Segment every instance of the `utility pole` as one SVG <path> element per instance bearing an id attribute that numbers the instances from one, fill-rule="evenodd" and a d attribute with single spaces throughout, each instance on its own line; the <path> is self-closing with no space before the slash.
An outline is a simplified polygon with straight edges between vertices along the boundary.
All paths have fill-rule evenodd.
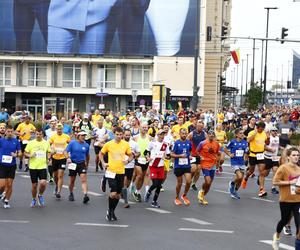
<path id="1" fill-rule="evenodd" d="M 253 59 L 251 73 L 251 88 L 254 87 L 254 80 L 255 64 L 255 48 L 256 50 L 255 45 L 255 43 L 256 39 L 253 39 Z"/>
<path id="2" fill-rule="evenodd" d="M 246 60 L 242 59 L 242 67 L 241 71 L 242 69 L 241 76 L 241 92 L 240 103 L 240 107 L 244 106 L 243 105 L 243 77 L 244 65 L 244 61 Z"/>

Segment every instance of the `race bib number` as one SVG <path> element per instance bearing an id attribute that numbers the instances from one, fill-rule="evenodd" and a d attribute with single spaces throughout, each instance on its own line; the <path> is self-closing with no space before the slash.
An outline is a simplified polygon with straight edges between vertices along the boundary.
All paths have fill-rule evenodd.
<path id="1" fill-rule="evenodd" d="M 289 128 L 282 128 L 282 134 L 288 134 L 290 130 Z"/>
<path id="2" fill-rule="evenodd" d="M 142 165 L 146 164 L 146 159 L 142 157 L 140 158 L 138 158 L 138 163 L 140 164 L 144 164 Z"/>
<path id="3" fill-rule="evenodd" d="M 244 150 L 236 150 L 236 155 L 235 153 L 236 157 L 243 157 L 244 155 Z"/>
<path id="4" fill-rule="evenodd" d="M 63 148 L 56 148 L 55 150 L 57 154 L 63 154 L 64 150 Z"/>
<path id="5" fill-rule="evenodd" d="M 191 161 L 189 162 L 193 163 L 196 162 L 196 157 L 192 157 Z"/>
<path id="6" fill-rule="evenodd" d="M 12 163 L 12 161 L 13 157 L 8 155 L 3 155 L 2 158 L 2 163 Z"/>
<path id="7" fill-rule="evenodd" d="M 28 140 L 24 140 L 23 139 L 22 144 L 28 144 L 29 141 Z"/>
<path id="8" fill-rule="evenodd" d="M 272 161 L 279 161 L 280 157 L 278 156 L 272 156 Z"/>
<path id="9" fill-rule="evenodd" d="M 77 165 L 78 164 L 73 163 L 69 163 L 68 166 L 69 171 L 70 170 L 74 170 L 75 172 Z"/>
<path id="10" fill-rule="evenodd" d="M 179 165 L 188 165 L 188 159 L 186 158 L 179 158 Z"/>
<path id="11" fill-rule="evenodd" d="M 36 158 L 46 158 L 46 153 L 41 151 L 37 151 L 36 154 Z"/>
<path id="12" fill-rule="evenodd" d="M 294 185 L 290 185 L 290 189 L 291 195 L 296 195 L 296 186 Z"/>
<path id="13" fill-rule="evenodd" d="M 110 171 L 107 170 L 105 173 L 105 176 L 106 178 L 115 179 L 116 173 L 114 173 Z"/>
<path id="14" fill-rule="evenodd" d="M 264 160 L 264 154 L 262 153 L 258 153 L 260 154 L 256 154 L 256 159 L 259 160 Z"/>

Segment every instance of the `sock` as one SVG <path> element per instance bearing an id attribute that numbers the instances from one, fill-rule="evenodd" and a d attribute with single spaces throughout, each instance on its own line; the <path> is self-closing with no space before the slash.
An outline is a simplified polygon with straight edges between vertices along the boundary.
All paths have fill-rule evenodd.
<path id="1" fill-rule="evenodd" d="M 7 204 L 9 201 L 10 200 L 6 199 L 3 201 Z"/>
<path id="2" fill-rule="evenodd" d="M 122 195 L 125 203 L 127 204 L 128 202 L 127 189 L 128 188 L 123 188 L 122 191 Z"/>
<path id="3" fill-rule="evenodd" d="M 108 200 L 109 206 L 109 211 L 113 211 L 113 202 L 114 198 L 113 200 L 110 196 Z"/>
<path id="4" fill-rule="evenodd" d="M 296 238 L 295 243 L 295 250 L 300 250 L 300 240 Z"/>

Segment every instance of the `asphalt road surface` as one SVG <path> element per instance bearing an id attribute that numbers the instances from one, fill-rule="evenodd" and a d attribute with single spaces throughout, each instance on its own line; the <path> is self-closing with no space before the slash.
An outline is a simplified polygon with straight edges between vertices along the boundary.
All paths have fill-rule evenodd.
<path id="1" fill-rule="evenodd" d="M 101 192 L 99 186 L 100 178 L 103 173 L 94 173 L 94 166 L 90 166 L 88 178 L 90 202 L 87 206 L 82 203 L 82 196 L 80 181 L 76 179 L 75 202 L 68 201 L 68 178 L 66 172 L 62 198 L 59 202 L 53 195 L 54 185 L 48 185 L 45 195 L 46 201 L 46 208 L 30 208 L 31 197 L 30 190 L 31 184 L 28 174 L 23 172 L 18 172 L 16 176 L 13 194 L 11 201 L 11 209 L 0 208 L 0 250 L 7 250 L 64 249 L 105 250 L 135 250 L 142 249 L 146 250 L 215 249 L 231 250 L 235 249 L 252 250 L 258 250 L 271 249 L 271 242 L 275 227 L 280 215 L 278 201 L 278 196 L 270 194 L 265 198 L 257 198 L 257 190 L 256 179 L 250 179 L 247 189 L 240 192 L 241 200 L 233 200 L 228 193 L 228 183 L 233 175 L 230 167 L 226 165 L 222 174 L 217 176 L 207 197 L 209 204 L 204 207 L 197 202 L 197 192 L 191 191 L 188 196 L 191 201 L 191 205 L 178 207 L 173 203 L 175 192 L 175 177 L 171 171 L 165 186 L 166 191 L 161 193 L 159 199 L 161 209 L 152 209 L 149 203 L 132 203 L 129 209 L 123 208 L 123 204 L 119 203 L 116 213 L 118 221 L 109 223 L 104 219 L 107 207 L 107 194 Z M 282 236 L 281 243 L 281 249 L 294 249 L 294 236 Z M 267 190 L 271 188 L 270 178 L 267 182 Z M 203 180 L 201 176 L 198 186 Z M 295 233 L 295 226 L 291 228 Z"/>

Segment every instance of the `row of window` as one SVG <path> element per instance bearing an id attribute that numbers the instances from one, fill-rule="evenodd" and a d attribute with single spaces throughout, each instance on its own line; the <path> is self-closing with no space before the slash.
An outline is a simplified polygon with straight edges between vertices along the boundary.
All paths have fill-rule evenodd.
<path id="1" fill-rule="evenodd" d="M 98 65 L 98 70 L 96 78 L 97 87 L 98 89 L 111 88 L 115 88 L 116 84 L 117 74 L 116 65 Z M 28 63 L 28 86 L 46 87 L 47 82 L 47 63 Z M 81 77 L 82 71 L 81 64 L 62 64 L 62 87 L 81 87 Z M 150 66 L 146 65 L 132 65 L 131 70 L 131 88 L 136 89 L 149 89 L 150 75 Z M 12 64 L 5 62 L 0 62 L 0 86 L 10 86 L 12 81 Z"/>

